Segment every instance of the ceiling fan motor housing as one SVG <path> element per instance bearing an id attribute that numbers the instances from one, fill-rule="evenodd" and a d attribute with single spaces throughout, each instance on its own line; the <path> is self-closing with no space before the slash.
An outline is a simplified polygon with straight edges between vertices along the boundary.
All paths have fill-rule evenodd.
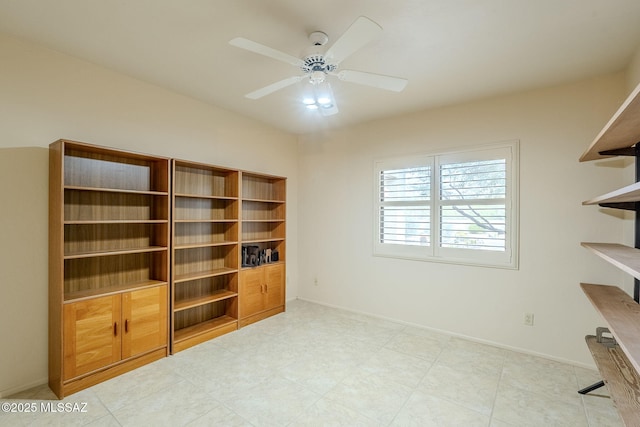
<path id="1" fill-rule="evenodd" d="M 325 73 L 334 71 L 338 67 L 334 64 L 328 64 L 325 59 L 323 55 L 319 54 L 313 54 L 308 56 L 303 59 L 303 65 L 300 67 L 302 71 L 308 74 L 318 71 Z"/>
<path id="2" fill-rule="evenodd" d="M 320 53 L 312 53 L 303 58 L 303 63 L 300 67 L 303 72 L 310 75 L 310 79 L 312 83 L 321 83 L 327 73 L 334 71 L 338 67 L 334 64 L 328 64 L 326 61 L 324 56 Z M 309 39 L 314 46 L 323 46 L 327 43 L 329 39 L 326 33 L 320 31 L 316 31 L 309 34 Z"/>
<path id="3" fill-rule="evenodd" d="M 328 35 L 325 33 L 320 31 L 316 31 L 309 34 L 309 39 L 315 47 L 316 46 L 321 46 L 325 45 L 328 41 Z"/>

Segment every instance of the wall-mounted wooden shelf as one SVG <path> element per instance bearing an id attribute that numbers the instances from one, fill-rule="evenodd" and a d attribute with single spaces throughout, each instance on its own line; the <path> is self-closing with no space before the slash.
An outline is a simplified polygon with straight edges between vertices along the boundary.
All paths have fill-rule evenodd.
<path id="1" fill-rule="evenodd" d="M 608 347 L 598 342 L 595 336 L 587 335 L 585 339 L 602 377 L 609 390 L 612 399 L 623 421 L 626 426 L 640 426 L 640 377 L 625 354 L 618 346 L 612 347 Z"/>
<path id="2" fill-rule="evenodd" d="M 608 325 L 622 351 L 607 349 L 587 336 L 587 342 L 595 362 L 598 367 L 622 418 L 626 424 L 636 426 L 640 425 L 640 383 L 637 375 L 640 369 L 640 291 L 640 249 L 633 248 L 618 244 L 602 243 L 581 243 L 584 247 L 635 278 L 633 299 L 618 287 L 597 285 L 581 284 L 582 288 L 589 299 Z M 601 159 L 612 156 L 635 156 L 636 170 L 640 167 L 640 150 L 636 144 L 640 141 L 640 85 L 638 85 L 627 98 L 579 159 L 581 162 Z M 635 211 L 636 217 L 640 214 L 638 207 L 640 199 L 640 181 L 584 202 L 583 205 L 594 205 Z M 600 387 L 604 383 L 597 383 L 579 391 L 587 393 Z M 640 229 L 636 226 L 634 238 L 636 248 L 640 239 Z"/>
<path id="3" fill-rule="evenodd" d="M 601 152 L 631 147 L 640 141 L 640 85 L 638 85 L 628 97 L 580 158 L 581 162 L 600 159 L 608 157 L 607 155 L 600 155 Z"/>
<path id="4" fill-rule="evenodd" d="M 624 352 L 632 365 L 637 371 L 640 371 L 640 330 L 640 305 L 633 300 L 629 295 L 617 286 L 599 285 L 582 283 L 581 287 L 595 308 L 601 315 L 617 342 Z"/>
<path id="5" fill-rule="evenodd" d="M 603 243 L 594 243 L 584 242 L 580 244 L 597 255 L 612 264 L 629 274 L 640 279 L 640 250 L 619 244 Z"/>
<path id="6" fill-rule="evenodd" d="M 582 205 L 593 205 L 609 203 L 619 203 L 640 202 L 640 182 L 621 188 L 608 193 L 583 202 Z"/>

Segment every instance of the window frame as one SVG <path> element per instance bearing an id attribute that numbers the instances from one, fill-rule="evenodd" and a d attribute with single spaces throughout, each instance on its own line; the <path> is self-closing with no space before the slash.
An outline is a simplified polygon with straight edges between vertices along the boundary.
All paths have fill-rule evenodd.
<path id="1" fill-rule="evenodd" d="M 373 171 L 373 184 L 374 190 L 373 205 L 373 225 L 374 229 L 373 256 L 386 257 L 433 262 L 449 263 L 510 269 L 518 269 L 519 207 L 519 140 L 479 145 L 452 150 L 391 157 L 374 160 Z M 494 159 L 505 159 L 506 171 L 505 175 L 506 189 L 504 200 L 505 214 L 505 251 L 441 247 L 441 207 L 456 203 L 441 199 L 440 190 L 441 184 L 440 165 L 461 162 L 484 161 Z M 430 227 L 431 233 L 430 246 L 421 246 L 381 243 L 381 208 L 389 205 L 382 201 L 380 195 L 380 175 L 384 171 L 431 165 L 430 200 L 424 203 L 431 211 Z M 485 198 L 480 200 L 482 204 L 489 203 L 493 199 Z M 502 198 L 494 199 L 502 205 Z"/>

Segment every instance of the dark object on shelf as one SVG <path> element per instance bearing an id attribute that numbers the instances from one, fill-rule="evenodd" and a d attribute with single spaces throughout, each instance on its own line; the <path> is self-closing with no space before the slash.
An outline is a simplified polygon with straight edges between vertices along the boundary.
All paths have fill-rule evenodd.
<path id="1" fill-rule="evenodd" d="M 242 246 L 242 266 L 256 266 L 260 265 L 261 258 L 259 246 L 255 246 L 251 245 L 252 246 Z"/>
<path id="2" fill-rule="evenodd" d="M 265 249 L 260 249 L 260 247 L 256 245 L 245 245 L 247 246 L 242 246 L 241 261 L 243 267 L 254 267 L 279 261 L 279 251 L 269 248 Z"/>
<path id="3" fill-rule="evenodd" d="M 248 264 L 254 266 L 260 265 L 260 251 L 258 246 L 249 246 L 247 247 L 248 251 L 249 260 Z"/>

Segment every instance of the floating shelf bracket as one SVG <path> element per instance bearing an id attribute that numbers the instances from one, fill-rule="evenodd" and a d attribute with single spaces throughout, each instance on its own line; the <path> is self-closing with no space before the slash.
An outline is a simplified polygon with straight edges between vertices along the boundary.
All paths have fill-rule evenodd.
<path id="1" fill-rule="evenodd" d="M 602 151 L 598 153 L 603 156 L 633 156 L 638 157 L 640 154 L 640 143 L 636 143 L 634 146 L 617 149 Z"/>
<path id="2" fill-rule="evenodd" d="M 618 209 L 625 210 L 636 211 L 640 210 L 640 204 L 637 202 L 622 202 L 618 203 L 600 203 L 599 206 L 601 207 Z"/>

